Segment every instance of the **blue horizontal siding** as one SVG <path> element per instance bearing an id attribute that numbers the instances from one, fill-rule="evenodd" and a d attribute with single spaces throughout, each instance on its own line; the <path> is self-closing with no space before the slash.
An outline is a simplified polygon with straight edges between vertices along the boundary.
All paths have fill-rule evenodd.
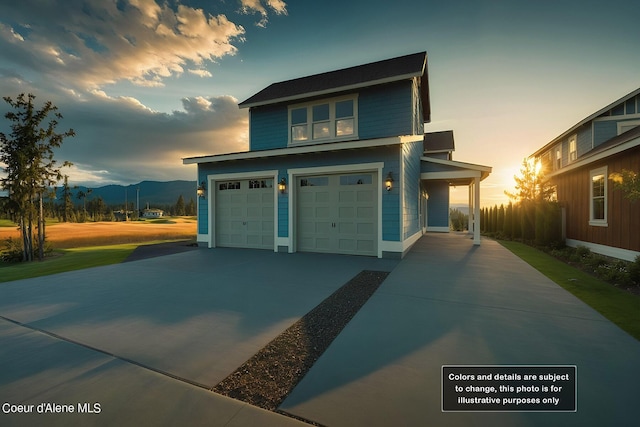
<path id="1" fill-rule="evenodd" d="M 420 228 L 419 221 L 419 202 L 418 197 L 420 193 L 420 157 L 422 153 L 423 145 L 422 141 L 413 143 L 403 145 L 403 157 L 404 167 L 403 188 L 404 194 L 403 217 L 403 240 L 413 235 L 418 232 Z"/>
<path id="2" fill-rule="evenodd" d="M 595 121 L 593 133 L 594 137 L 594 147 L 595 147 L 616 136 L 617 134 L 617 122 L 613 120 L 607 121 Z"/>
<path id="3" fill-rule="evenodd" d="M 286 148 L 288 144 L 288 111 L 286 106 L 281 105 L 269 106 L 252 108 L 250 115 L 250 151 L 254 151 L 281 148 Z"/>
<path id="4" fill-rule="evenodd" d="M 376 86 L 360 92 L 358 100 L 358 109 L 359 139 L 365 139 L 378 138 L 412 134 L 414 129 L 413 125 L 412 102 L 412 82 L 408 80 L 396 83 Z"/>
<path id="5" fill-rule="evenodd" d="M 427 224 L 431 227 L 449 227 L 449 186 L 447 182 L 437 181 L 427 181 L 425 184 L 425 188 L 429 196 L 427 204 Z"/>
<path id="6" fill-rule="evenodd" d="M 390 171 L 395 178 L 399 177 L 400 167 L 399 161 L 400 157 L 398 145 L 388 147 L 380 147 L 364 150 L 356 150 L 322 153 L 310 153 L 305 155 L 287 156 L 273 158 L 200 164 L 198 174 L 200 181 L 206 180 L 207 175 L 216 174 L 250 172 L 279 169 L 279 178 L 287 176 L 288 169 L 379 162 L 384 162 L 383 179 Z M 382 217 L 383 239 L 391 241 L 400 241 L 400 201 L 398 185 L 392 191 L 383 193 L 381 189 L 379 194 L 382 194 Z M 288 237 L 288 193 L 278 195 L 278 237 Z M 208 231 L 208 216 L 206 199 L 199 210 L 198 223 L 198 232 L 205 235 Z M 287 183 L 288 187 L 293 183 Z"/>

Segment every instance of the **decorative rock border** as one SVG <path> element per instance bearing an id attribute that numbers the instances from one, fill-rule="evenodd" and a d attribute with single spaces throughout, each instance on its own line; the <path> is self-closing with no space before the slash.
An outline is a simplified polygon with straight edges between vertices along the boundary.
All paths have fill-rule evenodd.
<path id="1" fill-rule="evenodd" d="M 388 272 L 366 271 L 361 272 L 268 344 L 212 389 L 215 392 L 274 412 L 347 324 L 373 294 L 388 275 Z"/>

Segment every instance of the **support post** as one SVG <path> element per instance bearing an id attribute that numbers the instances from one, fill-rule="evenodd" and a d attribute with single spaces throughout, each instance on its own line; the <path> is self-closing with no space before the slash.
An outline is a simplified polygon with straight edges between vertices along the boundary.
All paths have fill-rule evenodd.
<path id="1" fill-rule="evenodd" d="M 474 180 L 474 245 L 480 245 L 480 184 L 480 177 L 475 177 Z"/>

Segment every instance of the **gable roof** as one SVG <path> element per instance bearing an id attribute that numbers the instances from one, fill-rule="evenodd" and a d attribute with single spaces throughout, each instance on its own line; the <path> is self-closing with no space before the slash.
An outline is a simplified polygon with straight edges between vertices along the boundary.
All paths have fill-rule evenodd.
<path id="1" fill-rule="evenodd" d="M 423 111 L 425 122 L 430 121 L 430 109 L 428 79 L 426 70 L 427 52 L 421 52 L 347 68 L 289 80 L 272 84 L 239 104 L 239 108 L 247 108 L 284 102 L 366 87 L 374 85 L 398 81 L 415 77 L 421 77 L 421 84 Z"/>
<path id="2" fill-rule="evenodd" d="M 537 156 L 541 154 L 563 139 L 574 133 L 582 126 L 592 121 L 618 105 L 640 94 L 640 87 L 628 94 L 590 115 L 573 126 L 532 154 L 533 157 Z"/>

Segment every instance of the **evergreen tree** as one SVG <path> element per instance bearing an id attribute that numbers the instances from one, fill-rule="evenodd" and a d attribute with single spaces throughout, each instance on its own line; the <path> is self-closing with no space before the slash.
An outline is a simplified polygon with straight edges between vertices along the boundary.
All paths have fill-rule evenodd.
<path id="1" fill-rule="evenodd" d="M 184 216 L 185 214 L 185 206 L 184 199 L 182 195 L 180 195 L 176 203 L 175 208 L 175 214 L 178 216 Z"/>
<path id="2" fill-rule="evenodd" d="M 43 200 L 46 189 L 63 178 L 54 156 L 54 148 L 60 147 L 64 139 L 76 135 L 72 129 L 62 133 L 56 133 L 57 120 L 63 118 L 51 102 L 47 101 L 42 108 L 36 109 L 33 102 L 36 96 L 20 94 L 15 100 L 10 97 L 2 98 L 14 109 L 4 115 L 11 123 L 11 135 L 0 134 L 0 163 L 4 164 L 5 177 L 0 179 L 1 187 L 7 191 L 18 220 L 23 244 L 23 261 L 32 261 L 34 256 L 33 227 L 37 220 L 39 256 L 42 260 L 45 237 Z M 63 166 L 69 166 L 70 162 L 64 162 Z M 50 113 L 54 118 L 49 118 Z"/>

